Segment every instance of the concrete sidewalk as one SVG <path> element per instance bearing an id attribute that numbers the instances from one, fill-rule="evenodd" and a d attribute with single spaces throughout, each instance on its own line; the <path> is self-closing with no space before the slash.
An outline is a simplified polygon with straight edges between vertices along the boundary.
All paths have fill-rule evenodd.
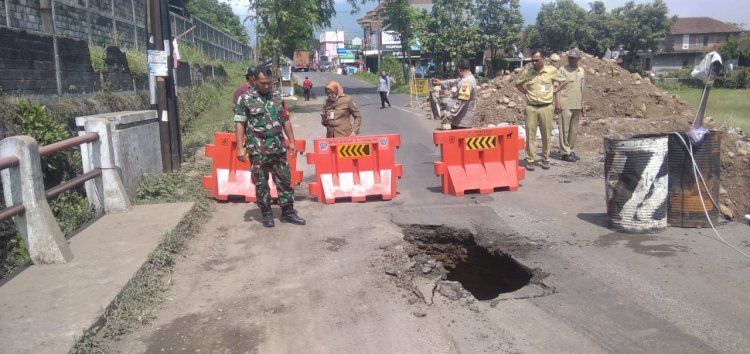
<path id="1" fill-rule="evenodd" d="M 67 264 L 38 266 L 32 265 L 0 283 L 0 333 L 1 353 L 67 353 L 84 331 L 97 321 L 105 308 L 109 305 L 160 242 L 166 232 L 171 231 L 192 207 L 193 203 L 138 205 L 126 213 L 107 214 L 69 240 L 74 259 Z"/>

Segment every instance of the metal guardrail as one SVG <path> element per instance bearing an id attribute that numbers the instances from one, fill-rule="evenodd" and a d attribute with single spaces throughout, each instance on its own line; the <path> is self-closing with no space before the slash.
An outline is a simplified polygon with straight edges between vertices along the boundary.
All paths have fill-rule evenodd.
<path id="1" fill-rule="evenodd" d="M 47 156 L 75 146 L 99 140 L 99 135 L 94 132 L 60 141 L 55 143 L 40 147 L 38 152 L 42 156 Z M 102 170 L 97 168 L 74 178 L 50 189 L 45 191 L 45 195 L 48 200 L 53 199 L 64 192 L 80 185 L 87 181 L 102 175 Z M 0 210 L 0 222 L 16 216 L 25 213 L 25 206 L 22 204 L 17 204 L 10 207 Z M 18 166 L 19 160 L 15 155 L 0 159 L 0 170 Z"/>

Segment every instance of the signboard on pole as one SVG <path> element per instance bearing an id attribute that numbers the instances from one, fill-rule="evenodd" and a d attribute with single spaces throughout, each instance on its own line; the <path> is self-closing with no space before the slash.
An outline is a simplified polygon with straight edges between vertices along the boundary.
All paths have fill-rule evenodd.
<path id="1" fill-rule="evenodd" d="M 340 54 L 345 54 L 347 53 L 347 49 L 345 48 L 337 48 L 337 54 L 342 55 Z"/>
<path id="2" fill-rule="evenodd" d="M 429 83 L 428 79 L 420 78 L 416 79 L 415 80 L 415 91 L 417 95 L 424 95 L 426 96 L 429 92 Z"/>
<path id="3" fill-rule="evenodd" d="M 168 76 L 169 69 L 168 64 L 168 52 L 161 50 L 147 50 L 147 60 L 148 66 L 149 76 Z"/>

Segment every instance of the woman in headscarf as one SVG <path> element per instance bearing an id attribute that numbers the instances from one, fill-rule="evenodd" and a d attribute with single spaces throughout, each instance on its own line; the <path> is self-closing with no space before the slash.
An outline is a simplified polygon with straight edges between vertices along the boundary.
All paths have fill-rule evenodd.
<path id="1" fill-rule="evenodd" d="M 392 106 L 388 99 L 388 95 L 390 91 L 390 78 L 386 72 L 382 71 L 379 78 L 378 91 L 380 95 L 381 103 L 381 109 L 386 108 L 386 102 L 389 108 Z"/>
<path id="2" fill-rule="evenodd" d="M 322 123 L 327 129 L 326 138 L 342 137 L 352 137 L 358 134 L 361 126 L 361 113 L 350 96 L 344 94 L 343 89 L 339 83 L 331 80 L 325 87 L 327 99 L 324 105 L 322 115 Z"/>

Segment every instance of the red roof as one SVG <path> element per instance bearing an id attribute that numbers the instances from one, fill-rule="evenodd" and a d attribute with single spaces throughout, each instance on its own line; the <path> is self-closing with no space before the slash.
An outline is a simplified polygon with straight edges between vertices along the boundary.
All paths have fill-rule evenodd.
<path id="1" fill-rule="evenodd" d="M 736 26 L 725 23 L 709 17 L 677 17 L 671 28 L 671 34 L 694 34 L 717 33 L 733 33 L 744 32 L 744 30 Z"/>

